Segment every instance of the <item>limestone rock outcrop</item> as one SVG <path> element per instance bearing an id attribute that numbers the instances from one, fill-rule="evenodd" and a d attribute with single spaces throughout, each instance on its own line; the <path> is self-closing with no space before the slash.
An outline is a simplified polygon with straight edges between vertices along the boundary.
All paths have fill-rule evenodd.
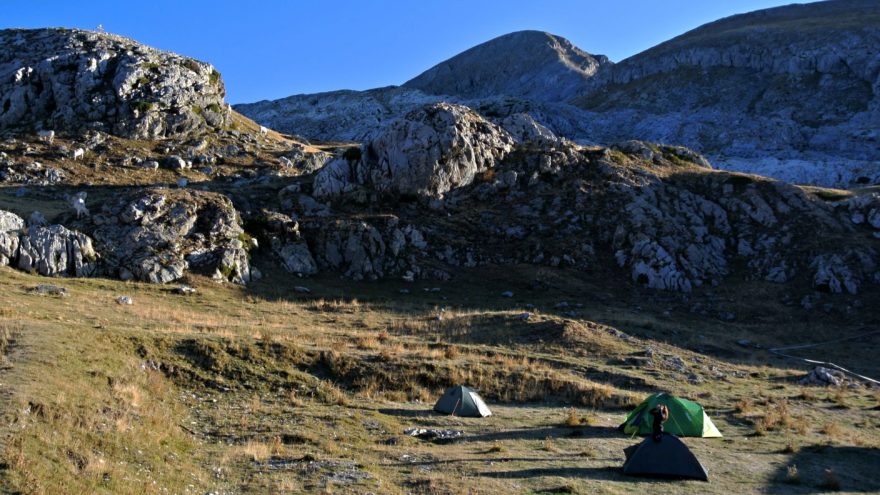
<path id="1" fill-rule="evenodd" d="M 298 222 L 288 216 L 281 213 L 270 211 L 262 211 L 260 221 L 264 225 L 263 234 L 268 240 L 271 251 L 279 260 L 284 270 L 297 275 L 312 275 L 318 272 L 318 267 L 300 231 Z"/>
<path id="2" fill-rule="evenodd" d="M 98 273 L 98 256 L 93 246 L 92 239 L 80 232 L 70 230 L 61 225 L 52 225 L 47 227 L 30 227 L 26 235 L 21 236 L 19 249 L 17 267 L 25 271 L 33 271 L 45 276 L 59 276 L 66 275 L 80 277 L 91 276 Z"/>
<path id="3" fill-rule="evenodd" d="M 17 257 L 19 244 L 19 231 L 23 230 L 25 226 L 24 220 L 13 213 L 0 210 L 0 266 L 8 265 Z"/>
<path id="4" fill-rule="evenodd" d="M 95 244 L 104 257 L 104 263 L 108 272 L 124 279 L 134 279 L 157 283 L 167 283 L 179 279 L 190 269 L 237 283 L 247 283 L 250 279 L 250 268 L 246 251 L 250 246 L 244 244 L 239 215 L 228 198 L 220 194 L 189 190 L 152 189 L 129 194 L 118 201 L 104 205 L 101 212 L 93 215 Z"/>
<path id="5" fill-rule="evenodd" d="M 428 244 L 419 229 L 411 225 L 402 224 L 398 217 L 385 217 L 361 219 L 337 219 L 331 222 L 316 219 L 303 221 L 301 228 L 319 269 L 327 271 L 337 271 L 354 280 L 375 280 L 392 276 L 420 277 L 425 275 L 419 259 L 425 257 Z"/>
<path id="6" fill-rule="evenodd" d="M 157 50 L 117 35 L 72 29 L 53 28 L 31 30 L 11 29 L 0 31 L 0 129 L 21 129 L 35 131 L 46 129 L 79 133 L 86 129 L 94 129 L 129 138 L 158 138 L 189 133 L 200 129 L 218 127 L 225 121 L 224 86 L 219 74 L 211 65 L 174 54 Z"/>
<path id="7" fill-rule="evenodd" d="M 451 189 L 470 184 L 479 173 L 493 167 L 513 148 L 513 139 L 502 129 L 487 121 L 465 106 L 439 103 L 415 110 L 386 128 L 382 134 L 361 149 L 353 148 L 343 156 L 327 164 L 316 176 L 313 193 L 317 197 L 333 196 L 350 191 L 357 184 L 368 184 L 381 193 L 427 197 L 441 197 Z"/>

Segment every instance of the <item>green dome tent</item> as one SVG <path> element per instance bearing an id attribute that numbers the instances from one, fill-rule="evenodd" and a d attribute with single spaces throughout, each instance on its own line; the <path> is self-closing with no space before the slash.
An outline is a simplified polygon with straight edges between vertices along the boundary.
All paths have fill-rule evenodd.
<path id="1" fill-rule="evenodd" d="M 632 411 L 618 429 L 627 434 L 648 435 L 652 433 L 652 418 L 649 412 L 659 404 L 665 404 L 669 411 L 669 419 L 664 425 L 664 430 L 668 433 L 679 436 L 702 437 L 723 437 L 719 431 L 698 403 L 663 393 L 657 393 L 650 396 Z"/>
<path id="2" fill-rule="evenodd" d="M 468 417 L 482 417 L 491 416 L 491 412 L 482 399 L 474 390 L 468 387 L 459 385 L 449 388 L 434 406 L 434 411 L 442 413 L 452 415 Z"/>

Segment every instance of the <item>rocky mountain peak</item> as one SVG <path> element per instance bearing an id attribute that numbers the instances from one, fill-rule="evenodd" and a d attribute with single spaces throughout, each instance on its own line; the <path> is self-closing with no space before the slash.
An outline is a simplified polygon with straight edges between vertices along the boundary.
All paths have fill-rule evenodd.
<path id="1" fill-rule="evenodd" d="M 560 101 L 575 96 L 582 88 L 585 82 L 611 63 L 605 56 L 588 54 L 575 46 L 567 39 L 542 31 L 520 31 L 501 36 L 467 50 L 431 68 L 403 85 L 407 88 L 420 90 L 426 93 L 451 95 L 468 98 L 502 95 L 528 98 L 543 101 Z"/>
<path id="2" fill-rule="evenodd" d="M 79 132 L 85 129 L 99 130 L 123 137 L 140 138 L 156 138 L 187 134 L 197 129 L 220 126 L 228 116 L 224 102 L 225 88 L 219 73 L 209 64 L 152 48 L 123 37 L 107 33 L 70 29 L 52 28 L 28 30 L 14 29 L 0 31 L 0 129 L 47 130 Z"/>

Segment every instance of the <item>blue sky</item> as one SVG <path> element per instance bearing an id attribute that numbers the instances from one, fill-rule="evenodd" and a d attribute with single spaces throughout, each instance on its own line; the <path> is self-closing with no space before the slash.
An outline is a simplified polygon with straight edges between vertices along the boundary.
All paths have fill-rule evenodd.
<path id="1" fill-rule="evenodd" d="M 0 28 L 57 26 L 95 29 L 100 23 L 107 31 L 130 37 L 144 43 L 213 63 L 224 76 L 230 103 L 236 103 L 278 98 L 294 94 L 346 89 L 364 89 L 402 83 L 437 63 L 475 45 L 505 33 L 526 29 L 544 30 L 567 38 L 587 52 L 606 55 L 616 62 L 702 24 L 728 15 L 787 4 L 793 1 L 753 0 L 580 0 L 434 1 L 430 0 L 312 1 L 144 0 L 140 1 L 3 0 Z"/>

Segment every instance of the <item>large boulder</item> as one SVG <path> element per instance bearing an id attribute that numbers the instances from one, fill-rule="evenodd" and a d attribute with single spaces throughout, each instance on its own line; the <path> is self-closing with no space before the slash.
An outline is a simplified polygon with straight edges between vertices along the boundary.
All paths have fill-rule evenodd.
<path id="1" fill-rule="evenodd" d="M 16 214 L 6 211 L 0 210 L 0 232 L 6 232 L 22 230 L 25 226 L 24 220 Z"/>
<path id="2" fill-rule="evenodd" d="M 369 145 L 370 157 L 375 159 L 362 174 L 380 191 L 400 194 L 435 197 L 440 196 L 454 188 L 470 184 L 477 174 L 495 166 L 512 148 L 513 140 L 505 131 L 487 121 L 467 107 L 444 103 L 437 103 L 411 112 L 404 118 L 394 123 Z"/>
<path id="3" fill-rule="evenodd" d="M 393 123 L 363 149 L 351 149 L 344 156 L 329 163 L 316 175 L 313 193 L 318 197 L 332 196 L 350 191 L 355 184 L 370 185 L 381 193 L 437 198 L 455 188 L 470 184 L 478 174 L 495 166 L 513 148 L 514 140 L 506 131 L 487 121 L 467 107 L 446 103 L 437 103 L 416 109 Z"/>
<path id="4" fill-rule="evenodd" d="M 13 213 L 0 210 L 0 266 L 8 265 L 13 260 L 17 257 L 19 242 L 19 231 L 23 230 L 25 226 L 24 220 Z"/>
<path id="5" fill-rule="evenodd" d="M 157 50 L 116 35 L 79 30 L 54 28 L 30 30 L 12 29 L 0 31 L 0 129 L 60 129 L 76 132 L 90 128 L 130 138 L 154 138 L 185 134 L 198 129 L 222 125 L 226 117 L 224 99 L 225 89 L 219 74 L 211 65 L 174 54 Z"/>
<path id="6" fill-rule="evenodd" d="M 105 205 L 100 213 L 93 216 L 95 241 L 101 252 L 106 254 L 105 263 L 109 271 L 125 279 L 133 278 L 154 283 L 167 283 L 181 278 L 189 269 L 238 283 L 247 283 L 250 278 L 250 270 L 246 251 L 249 246 L 242 242 L 246 237 L 240 223 L 239 215 L 228 198 L 220 194 L 189 190 L 152 189 L 129 194 L 117 201 Z"/>
<path id="7" fill-rule="evenodd" d="M 35 227 L 29 228 L 28 233 L 20 237 L 20 246 L 18 256 L 18 267 L 23 270 L 35 272 L 45 276 L 60 276 L 64 275 L 80 277 L 96 275 L 98 266 L 97 261 L 98 257 L 90 237 L 80 232 L 71 230 L 61 225 L 52 225 L 47 227 Z"/>
<path id="8" fill-rule="evenodd" d="M 555 134 L 527 113 L 514 113 L 498 121 L 498 124 L 511 135 L 518 144 L 524 143 L 528 143 L 536 145 L 545 145 L 557 143 L 559 139 Z"/>

